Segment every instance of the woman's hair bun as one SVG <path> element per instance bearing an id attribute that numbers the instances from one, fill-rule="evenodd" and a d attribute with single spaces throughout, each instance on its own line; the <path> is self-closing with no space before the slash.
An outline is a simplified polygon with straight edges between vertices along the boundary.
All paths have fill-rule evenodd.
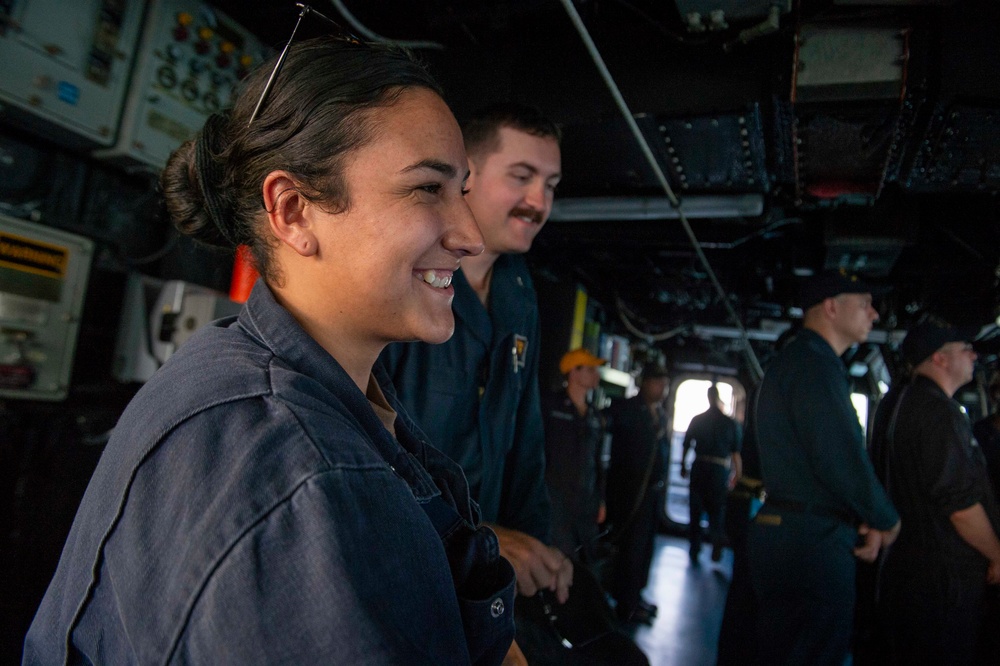
<path id="1" fill-rule="evenodd" d="M 212 114 L 195 138 L 184 143 L 172 153 L 161 175 L 160 183 L 167 209 L 176 228 L 182 233 L 209 245 L 232 248 L 239 243 L 232 225 L 232 219 L 224 192 L 225 169 L 219 157 L 225 144 L 225 133 L 228 116 L 221 114 Z"/>

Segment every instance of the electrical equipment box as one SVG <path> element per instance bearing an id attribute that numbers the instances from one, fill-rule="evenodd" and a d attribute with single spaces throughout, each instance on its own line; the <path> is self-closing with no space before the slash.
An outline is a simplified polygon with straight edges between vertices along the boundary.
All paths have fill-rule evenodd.
<path id="1" fill-rule="evenodd" d="M 236 87 L 246 74 L 265 59 L 266 51 L 251 33 L 219 11 L 194 0 L 152 0 L 149 6 L 138 57 L 126 103 L 118 141 L 110 149 L 95 151 L 94 155 L 130 170 L 160 170 L 164 165 L 171 152 L 185 141 L 193 137 L 212 113 L 229 106 Z"/>
<path id="2" fill-rule="evenodd" d="M 795 101 L 799 103 L 812 102 L 875 100 L 898 100 L 902 93 L 908 56 L 904 32 L 897 28 L 833 27 L 809 24 L 801 26 L 797 42 L 795 84 Z"/>
<path id="3" fill-rule="evenodd" d="M 198 285 L 178 280 L 164 281 L 134 273 L 129 275 L 116 344 L 113 375 L 122 382 L 144 382 L 198 329 L 216 319 L 237 314 L 243 305 L 232 301 L 224 294 Z"/>
<path id="4" fill-rule="evenodd" d="M 706 30 L 723 30 L 728 28 L 731 21 L 744 21 L 750 19 L 764 19 L 773 8 L 777 7 L 783 15 L 791 11 L 791 4 L 789 0 L 674 0 L 679 14 L 684 20 L 689 32 L 702 32 Z"/>
<path id="5" fill-rule="evenodd" d="M 0 397 L 56 401 L 66 398 L 73 362 L 77 336 L 93 251 L 93 243 L 88 239 L 27 221 L 0 215 Z"/>
<path id="6" fill-rule="evenodd" d="M 115 142 L 122 105 L 125 99 L 144 7 L 144 0 L 2 0 L 0 4 L 0 117 L 12 124 L 81 150 L 111 145 Z"/>

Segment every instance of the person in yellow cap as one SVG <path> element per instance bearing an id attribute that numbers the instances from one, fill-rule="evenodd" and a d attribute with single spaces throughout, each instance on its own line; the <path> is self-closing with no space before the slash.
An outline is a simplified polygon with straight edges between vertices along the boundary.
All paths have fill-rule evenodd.
<path id="1" fill-rule="evenodd" d="M 573 559 L 574 575 L 572 593 L 550 621 L 563 639 L 567 639 L 575 645 L 571 653 L 560 655 L 550 654 L 551 660 L 544 663 L 613 664 L 617 666 L 648 666 L 648 660 L 627 634 L 618 627 L 605 592 L 591 569 L 599 564 L 597 544 L 600 523 L 604 522 L 604 469 L 600 461 L 605 429 L 604 417 L 591 401 L 600 380 L 598 368 L 607 362 L 585 349 L 579 348 L 565 353 L 558 366 L 564 377 L 564 389 L 542 395 L 542 404 L 546 449 L 546 485 L 550 496 L 552 544 Z"/>
<path id="2" fill-rule="evenodd" d="M 599 460 L 604 429 L 602 417 L 589 401 L 600 380 L 597 368 L 607 363 L 584 348 L 578 348 L 564 354 L 558 367 L 564 376 L 565 389 L 543 396 L 542 407 L 546 445 L 546 480 L 552 507 L 552 543 L 565 553 L 579 553 L 582 559 L 587 560 L 586 549 L 598 535 L 598 523 L 604 521 L 603 476 Z"/>

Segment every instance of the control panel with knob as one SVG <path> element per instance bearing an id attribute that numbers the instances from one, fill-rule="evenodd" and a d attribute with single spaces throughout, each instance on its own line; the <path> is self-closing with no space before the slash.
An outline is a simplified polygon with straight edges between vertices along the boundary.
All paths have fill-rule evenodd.
<path id="1" fill-rule="evenodd" d="M 261 63 L 269 53 L 250 32 L 208 4 L 189 0 L 151 0 L 139 48 L 139 55 L 125 107 L 119 140 L 112 148 L 95 151 L 94 155 L 133 170 L 158 170 L 163 167 L 170 153 L 184 141 L 193 137 L 209 115 L 229 105 L 237 85 L 253 67 Z"/>
<path id="2" fill-rule="evenodd" d="M 145 3 L 139 0 L 0 0 L 0 120 L 75 149 L 83 150 L 111 146 L 116 140 L 123 101 L 126 96 Z"/>

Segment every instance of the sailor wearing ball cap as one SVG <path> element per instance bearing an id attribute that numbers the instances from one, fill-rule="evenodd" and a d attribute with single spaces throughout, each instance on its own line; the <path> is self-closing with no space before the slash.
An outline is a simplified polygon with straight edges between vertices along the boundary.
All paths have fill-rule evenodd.
<path id="1" fill-rule="evenodd" d="M 985 583 L 1000 584 L 1000 542 L 995 531 L 1000 523 L 1000 512 L 990 488 L 985 458 L 972 435 L 969 421 L 953 394 L 972 379 L 976 356 L 972 343 L 976 331 L 955 327 L 935 317 L 926 317 L 909 331 L 900 348 L 913 370 L 913 381 L 901 388 L 895 387 L 879 405 L 873 430 L 873 455 L 877 469 L 904 524 L 899 538 L 886 555 L 880 579 L 880 607 L 888 633 L 893 663 L 976 663 L 974 650 L 983 622 Z"/>
<path id="2" fill-rule="evenodd" d="M 759 626 L 762 664 L 842 664 L 847 656 L 851 645 L 855 595 L 855 558 L 874 561 L 881 545 L 893 541 L 899 529 L 899 518 L 878 480 L 866 453 L 864 435 L 851 400 L 847 373 L 840 356 L 851 346 L 865 341 L 879 315 L 872 305 L 873 287 L 843 271 L 828 271 L 808 279 L 799 293 L 804 315 L 803 329 L 772 361 L 760 385 L 756 411 L 756 423 L 762 478 L 769 496 L 750 528 L 749 543 L 751 577 L 759 602 Z"/>
<path id="3" fill-rule="evenodd" d="M 565 378 L 565 389 L 542 396 L 542 409 L 546 439 L 546 468 L 545 477 L 552 505 L 552 543 L 564 553 L 574 553 L 592 544 L 598 533 L 598 523 L 603 521 L 603 476 L 599 461 L 604 428 L 602 419 L 590 401 L 592 391 L 598 386 L 600 379 L 597 369 L 607 362 L 580 347 L 564 354 L 558 367 Z"/>

